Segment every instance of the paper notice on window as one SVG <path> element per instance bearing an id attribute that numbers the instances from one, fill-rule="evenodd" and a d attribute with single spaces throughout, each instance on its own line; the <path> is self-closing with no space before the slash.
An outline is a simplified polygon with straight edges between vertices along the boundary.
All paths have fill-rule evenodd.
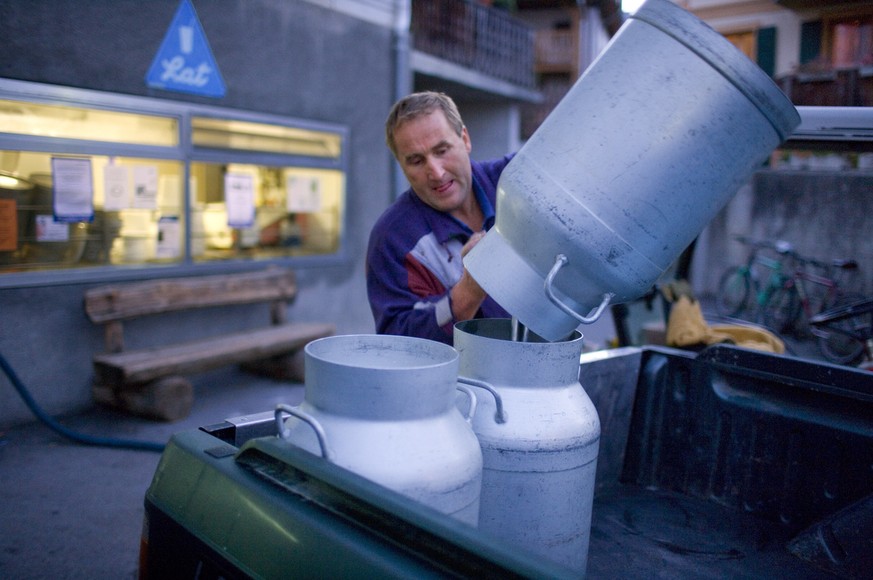
<path id="1" fill-rule="evenodd" d="M 68 223 L 56 221 L 52 215 L 36 215 L 36 220 L 37 242 L 65 242 L 69 241 L 69 227 Z"/>
<path id="2" fill-rule="evenodd" d="M 131 207 L 141 209 L 157 209 L 158 205 L 157 201 L 158 195 L 158 171 L 156 166 L 137 166 L 133 168 L 133 203 Z"/>
<path id="3" fill-rule="evenodd" d="M 291 213 L 313 213 L 321 211 L 322 205 L 321 180 L 315 176 L 307 176 L 291 175 L 287 177 L 286 186 L 287 210 Z"/>
<path id="4" fill-rule="evenodd" d="M 228 219 L 228 226 L 234 228 L 242 228 L 251 227 L 255 220 L 255 213 L 253 179 L 251 175 L 227 173 L 225 177 L 225 197 Z"/>
<path id="5" fill-rule="evenodd" d="M 0 199 L 0 252 L 7 252 L 17 250 L 18 233 L 17 214 L 17 207 L 16 200 L 12 199 Z"/>
<path id="6" fill-rule="evenodd" d="M 156 258 L 178 258 L 181 252 L 181 232 L 180 223 L 178 217 L 170 216 L 159 218 L 158 229 L 158 237 L 156 251 Z"/>
<path id="7" fill-rule="evenodd" d="M 67 158 L 53 157 L 52 162 L 53 194 L 53 205 L 55 220 L 62 222 L 72 222 L 91 221 L 94 215 L 93 204 L 93 185 L 91 163 L 90 158 Z"/>
<path id="8" fill-rule="evenodd" d="M 104 211 L 118 211 L 130 208 L 130 190 L 128 176 L 129 176 L 127 167 L 109 164 L 104 167 Z"/>

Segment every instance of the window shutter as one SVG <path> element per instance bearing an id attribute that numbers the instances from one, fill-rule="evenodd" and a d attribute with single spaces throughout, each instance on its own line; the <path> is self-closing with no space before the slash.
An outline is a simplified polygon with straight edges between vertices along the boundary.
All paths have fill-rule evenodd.
<path id="1" fill-rule="evenodd" d="M 819 57 L 821 51 L 821 47 L 823 27 L 822 21 L 816 21 L 812 22 L 804 22 L 801 26 L 800 51 L 800 64 L 804 64 L 812 61 Z"/>
<path id="2" fill-rule="evenodd" d="M 757 38 L 757 53 L 756 57 L 757 63 L 766 73 L 772 77 L 775 73 L 776 35 L 776 27 L 758 29 Z"/>

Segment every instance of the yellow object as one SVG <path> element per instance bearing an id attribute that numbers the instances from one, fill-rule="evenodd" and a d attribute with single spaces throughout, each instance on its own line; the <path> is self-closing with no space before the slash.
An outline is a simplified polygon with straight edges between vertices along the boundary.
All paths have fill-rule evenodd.
<path id="1" fill-rule="evenodd" d="M 684 347 L 722 343 L 728 343 L 747 348 L 782 354 L 785 350 L 783 341 L 765 329 L 753 326 L 739 325 L 721 325 L 709 326 L 704 319 L 699 302 L 691 300 L 687 295 L 680 295 L 672 306 L 667 327 L 666 345 L 670 346 Z"/>
<path id="2" fill-rule="evenodd" d="M 739 325 L 715 325 L 711 327 L 714 333 L 729 335 L 734 343 L 738 346 L 780 354 L 785 353 L 785 347 L 784 342 L 771 332 L 759 327 Z"/>

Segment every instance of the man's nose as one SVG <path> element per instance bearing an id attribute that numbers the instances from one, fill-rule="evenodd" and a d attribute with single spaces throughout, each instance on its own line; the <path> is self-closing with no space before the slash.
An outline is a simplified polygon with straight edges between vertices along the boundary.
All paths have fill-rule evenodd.
<path id="1" fill-rule="evenodd" d="M 432 158 L 427 161 L 427 171 L 428 177 L 434 179 L 438 179 L 442 177 L 444 170 L 441 163 L 438 159 Z"/>

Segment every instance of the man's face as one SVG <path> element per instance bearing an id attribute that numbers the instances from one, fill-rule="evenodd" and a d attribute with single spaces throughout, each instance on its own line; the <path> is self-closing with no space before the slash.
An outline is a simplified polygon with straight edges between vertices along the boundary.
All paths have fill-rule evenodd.
<path id="1" fill-rule="evenodd" d="M 460 136 L 453 131 L 441 110 L 436 111 L 402 123 L 395 131 L 394 136 L 398 161 L 413 190 L 424 203 L 438 210 L 450 213 L 460 208 L 472 194 L 472 181 L 470 161 L 471 142 L 465 127 Z"/>

